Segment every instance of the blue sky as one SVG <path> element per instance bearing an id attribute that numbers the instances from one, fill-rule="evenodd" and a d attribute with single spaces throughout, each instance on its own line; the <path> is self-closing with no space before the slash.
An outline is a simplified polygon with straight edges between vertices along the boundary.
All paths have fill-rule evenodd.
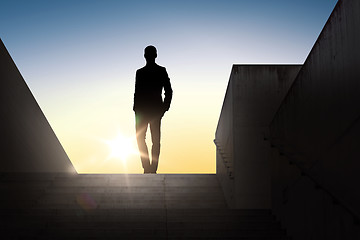
<path id="1" fill-rule="evenodd" d="M 135 71 L 144 65 L 143 48 L 152 43 L 158 48 L 158 64 L 166 66 L 174 88 L 174 100 L 166 122 L 169 129 L 176 128 L 188 133 L 184 138 L 189 137 L 203 125 L 208 129 L 206 133 L 199 131 L 197 142 L 206 141 L 213 157 L 214 149 L 212 141 L 226 88 L 232 64 L 268 63 L 273 64 L 303 63 L 322 29 L 337 1 L 333 0 L 289 0 L 181 1 L 15 1 L 2 0 L 0 11 L 0 36 L 68 154 L 73 162 L 80 157 L 75 154 L 72 149 L 80 148 L 84 133 L 88 132 L 88 137 L 108 135 L 117 127 L 129 135 L 133 134 L 133 124 L 132 101 Z M 214 157 L 207 161 L 214 165 Z M 193 122 L 198 119 L 198 125 Z"/>
<path id="2" fill-rule="evenodd" d="M 186 75 L 209 75 L 218 77 L 217 81 L 226 84 L 232 63 L 303 63 L 307 55 L 336 3 L 336 0 L 298 0 L 286 1 L 282 0 L 268 1 L 264 0 L 232 1 L 12 1 L 2 0 L 0 12 L 0 37 L 1 37 L 35 95 L 40 97 L 48 91 L 48 85 L 62 87 L 67 80 L 54 79 L 54 75 L 59 75 L 58 71 L 70 73 L 74 77 L 66 79 L 72 84 L 78 75 L 82 76 L 91 69 L 96 76 L 84 80 L 97 82 L 99 77 L 118 74 L 126 78 L 132 77 L 134 70 L 143 64 L 142 53 L 144 47 L 150 43 L 158 47 L 160 63 L 175 71 L 174 74 L 187 73 Z"/>

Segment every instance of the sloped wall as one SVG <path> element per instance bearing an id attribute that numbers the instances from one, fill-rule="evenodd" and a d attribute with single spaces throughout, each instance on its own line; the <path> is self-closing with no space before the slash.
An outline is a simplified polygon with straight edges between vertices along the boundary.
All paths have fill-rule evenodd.
<path id="1" fill-rule="evenodd" d="M 338 2 L 336 6 L 299 73 L 271 124 L 271 142 L 283 156 L 274 155 L 273 164 L 273 208 L 296 239 L 352 239 L 356 234 L 351 227 L 354 223 L 352 218 L 360 214 L 360 192 L 358 184 L 360 180 L 360 73 L 360 0 L 343 0 Z"/>
<path id="2" fill-rule="evenodd" d="M 76 172 L 73 166 L 57 138 L 24 80 L 1 40 L 0 41 L 0 172 Z"/>
<path id="3" fill-rule="evenodd" d="M 269 152 L 269 148 L 268 143 L 264 141 L 264 137 L 267 135 L 270 122 L 294 79 L 301 67 L 300 65 L 234 65 L 232 69 L 229 82 L 215 136 L 215 142 L 217 146 L 217 175 L 221 183 L 229 206 L 235 208 L 246 208 L 250 209 L 259 208 L 267 209 L 271 207 L 270 196 L 271 191 L 270 186 L 270 164 L 268 156 Z M 229 167 L 231 171 L 231 175 L 226 171 Z"/>

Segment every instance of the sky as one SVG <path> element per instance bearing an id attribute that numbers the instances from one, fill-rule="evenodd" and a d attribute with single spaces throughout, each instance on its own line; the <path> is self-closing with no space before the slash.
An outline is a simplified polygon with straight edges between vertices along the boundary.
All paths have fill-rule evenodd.
<path id="1" fill-rule="evenodd" d="M 136 70 L 144 65 L 143 50 L 148 45 L 155 45 L 158 50 L 157 63 L 166 67 L 174 92 L 172 104 L 162 121 L 161 150 L 158 173 L 214 173 L 216 169 L 216 151 L 213 140 L 231 69 L 233 64 L 299 64 L 303 63 L 337 2 L 333 0 L 269 0 L 175 1 L 99 1 L 42 1 L 0 0 L 0 36 L 78 173 L 143 173 L 135 139 L 134 115 L 132 108 Z M 151 146 L 149 135 L 146 142 Z"/>

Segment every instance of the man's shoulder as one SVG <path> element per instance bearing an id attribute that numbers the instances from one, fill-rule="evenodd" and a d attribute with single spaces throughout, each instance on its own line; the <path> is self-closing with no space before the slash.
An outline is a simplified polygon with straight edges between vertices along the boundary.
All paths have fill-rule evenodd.
<path id="1" fill-rule="evenodd" d="M 150 69 L 155 69 L 153 68 L 160 70 L 165 70 L 166 72 L 166 68 L 157 64 L 155 64 L 150 66 L 146 65 L 144 67 L 137 69 L 138 73 L 140 70 L 140 72 L 142 71 L 146 71 Z"/>
<path id="2" fill-rule="evenodd" d="M 143 67 L 136 70 L 138 71 L 135 72 L 140 72 L 144 71 L 146 66 Z"/>
<path id="3" fill-rule="evenodd" d="M 159 69 L 166 70 L 166 68 L 160 65 L 156 65 Z"/>
<path id="4" fill-rule="evenodd" d="M 166 74 L 167 76 L 167 72 L 165 67 L 158 65 L 157 66 L 157 71 L 162 74 Z"/>

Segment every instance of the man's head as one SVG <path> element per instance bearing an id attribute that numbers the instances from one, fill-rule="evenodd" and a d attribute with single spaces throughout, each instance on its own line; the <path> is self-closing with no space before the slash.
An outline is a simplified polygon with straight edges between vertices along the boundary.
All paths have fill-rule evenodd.
<path id="1" fill-rule="evenodd" d="M 145 59 L 149 62 L 149 61 L 154 62 L 156 57 L 157 57 L 157 51 L 155 47 L 151 45 L 149 46 L 147 46 L 144 51 L 144 55 Z"/>

